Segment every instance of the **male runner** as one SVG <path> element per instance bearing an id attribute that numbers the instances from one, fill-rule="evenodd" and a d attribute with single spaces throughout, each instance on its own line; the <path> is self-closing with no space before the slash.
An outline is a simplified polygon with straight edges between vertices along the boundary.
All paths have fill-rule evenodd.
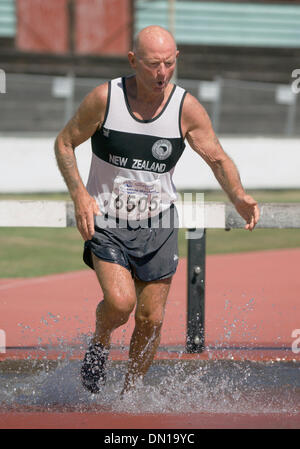
<path id="1" fill-rule="evenodd" d="M 178 264 L 176 214 L 173 203 L 176 199 L 176 192 L 172 179 L 174 168 L 185 147 L 184 140 L 207 162 L 221 186 L 246 222 L 245 228 L 252 231 L 258 221 L 259 213 L 256 201 L 244 192 L 236 166 L 222 148 L 212 128 L 208 115 L 196 98 L 170 82 L 175 68 L 178 53 L 174 39 L 169 32 L 159 26 L 151 26 L 142 30 L 137 36 L 133 50 L 128 53 L 129 62 L 134 72 L 133 76 L 113 80 L 99 86 L 86 96 L 75 115 L 58 135 L 55 144 L 55 151 L 58 165 L 67 185 L 75 207 L 77 226 L 85 242 L 84 260 L 96 273 L 104 295 L 96 310 L 96 326 L 95 333 L 83 361 L 81 372 L 83 385 L 92 393 L 98 393 L 106 378 L 105 367 L 109 350 L 111 331 L 126 323 L 135 306 L 135 328 L 131 338 L 128 368 L 122 394 L 132 388 L 138 378 L 142 378 L 150 367 L 158 347 L 166 302 L 172 279 Z M 84 186 L 77 168 L 74 149 L 91 136 L 93 153 L 88 183 Z M 162 224 L 165 214 L 169 214 L 170 225 L 166 228 Z"/>

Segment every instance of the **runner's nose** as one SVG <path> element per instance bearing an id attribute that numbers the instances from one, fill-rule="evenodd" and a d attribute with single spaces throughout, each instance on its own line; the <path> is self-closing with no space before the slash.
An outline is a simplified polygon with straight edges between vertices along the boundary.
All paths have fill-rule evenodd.
<path id="1" fill-rule="evenodd" d="M 158 75 L 161 79 L 162 78 L 165 76 L 166 70 L 165 65 L 162 63 L 161 63 L 158 69 Z"/>

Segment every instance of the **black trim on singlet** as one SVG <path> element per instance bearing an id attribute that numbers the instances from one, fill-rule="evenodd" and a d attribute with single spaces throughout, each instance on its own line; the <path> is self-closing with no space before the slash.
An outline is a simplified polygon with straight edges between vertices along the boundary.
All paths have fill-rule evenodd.
<path id="1" fill-rule="evenodd" d="M 185 91 L 182 97 L 179 110 L 179 128 L 181 137 L 184 141 L 184 135 L 183 137 L 181 122 L 182 114 L 183 104 L 185 97 L 187 93 L 187 91 Z"/>
<path id="2" fill-rule="evenodd" d="M 163 108 L 158 115 L 152 118 L 153 119 L 148 119 L 146 120 L 137 118 L 133 113 L 130 106 L 127 93 L 126 82 L 126 78 L 129 78 L 127 77 L 122 77 L 122 84 L 125 101 L 127 108 L 128 111 L 132 118 L 141 123 L 149 123 L 153 122 L 159 118 L 164 112 L 168 105 L 175 91 L 176 87 L 176 85 L 174 84 L 171 92 Z"/>
<path id="3" fill-rule="evenodd" d="M 109 81 L 108 84 L 108 90 L 106 104 L 105 110 L 104 117 L 102 122 L 97 129 L 96 132 L 102 129 L 105 125 L 106 120 L 109 112 L 110 103 L 111 93 L 111 81 Z"/>
<path id="4" fill-rule="evenodd" d="M 102 125 L 100 128 L 101 128 L 106 125 L 105 124 L 108 114 L 110 105 L 111 91 L 111 81 L 109 81 L 108 84 L 108 88 L 107 101 L 106 106 L 105 113 Z"/>

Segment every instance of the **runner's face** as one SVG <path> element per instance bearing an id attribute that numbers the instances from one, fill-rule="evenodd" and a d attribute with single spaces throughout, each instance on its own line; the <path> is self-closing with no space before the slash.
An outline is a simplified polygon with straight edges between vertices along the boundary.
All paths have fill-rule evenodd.
<path id="1" fill-rule="evenodd" d="M 140 51 L 135 54 L 135 62 L 134 66 L 137 80 L 149 91 L 156 93 L 162 93 L 166 88 L 173 75 L 176 63 L 177 53 L 174 43 L 170 43 L 169 45 L 165 45 L 163 49 L 161 45 L 154 46 L 154 43 L 151 46 L 145 47 Z"/>

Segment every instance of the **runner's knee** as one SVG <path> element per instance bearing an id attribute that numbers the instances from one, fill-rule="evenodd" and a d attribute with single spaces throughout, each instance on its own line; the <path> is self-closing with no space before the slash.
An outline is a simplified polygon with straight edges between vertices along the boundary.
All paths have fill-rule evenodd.
<path id="1" fill-rule="evenodd" d="M 97 314 L 99 314 L 102 308 L 105 308 L 106 312 L 110 313 L 114 316 L 123 319 L 125 323 L 128 319 L 135 306 L 136 298 L 132 295 L 115 290 L 113 290 L 104 296 L 104 300 L 99 303 L 97 307 Z M 100 305 L 103 303 L 103 306 Z"/>
<path id="2" fill-rule="evenodd" d="M 155 332 L 155 331 L 159 332 L 162 326 L 163 322 L 163 312 L 155 310 L 151 311 L 153 312 L 147 313 L 143 313 L 143 311 L 139 311 L 136 313 L 135 320 L 136 326 L 141 329 L 148 330 Z"/>

